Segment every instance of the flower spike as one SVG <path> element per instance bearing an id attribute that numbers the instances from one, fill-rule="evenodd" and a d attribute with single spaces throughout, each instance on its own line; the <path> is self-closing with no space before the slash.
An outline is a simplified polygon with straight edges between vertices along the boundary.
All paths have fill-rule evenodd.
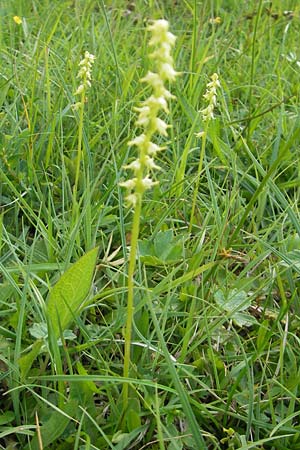
<path id="1" fill-rule="evenodd" d="M 140 81 L 149 85 L 152 89 L 152 94 L 134 110 L 138 112 L 138 117 L 135 124 L 143 130 L 141 134 L 128 143 L 129 146 L 136 146 L 138 151 L 138 155 L 137 159 L 123 167 L 127 170 L 132 170 L 134 174 L 134 184 L 130 181 L 120 183 L 121 186 L 126 188 L 129 192 L 127 199 L 131 205 L 135 206 L 137 202 L 136 199 L 146 190 L 158 183 L 149 178 L 149 173 L 161 169 L 154 161 L 156 154 L 165 148 L 157 145 L 151 141 L 154 134 L 158 134 L 166 137 L 169 126 L 159 115 L 161 111 L 167 114 L 169 113 L 168 104 L 168 100 L 174 97 L 165 86 L 165 82 L 173 82 L 178 74 L 173 67 L 173 59 L 171 55 L 171 50 L 175 43 L 176 38 L 173 34 L 169 32 L 169 23 L 163 19 L 154 21 L 148 26 L 151 36 L 149 43 L 153 50 L 150 56 L 153 62 L 154 71 L 149 71 Z"/>

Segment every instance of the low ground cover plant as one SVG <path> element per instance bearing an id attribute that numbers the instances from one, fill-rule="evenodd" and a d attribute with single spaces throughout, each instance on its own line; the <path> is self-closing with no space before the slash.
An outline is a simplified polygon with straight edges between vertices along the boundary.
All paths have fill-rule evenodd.
<path id="1" fill-rule="evenodd" d="M 295 450 L 300 448 L 299 399 L 299 267 L 300 243 L 299 196 L 299 88 L 300 56 L 298 52 L 300 12 L 297 2 L 191 1 L 34 1 L 12 0 L 1 5 L 0 134 L 0 449 L 167 449 L 242 449 Z"/>

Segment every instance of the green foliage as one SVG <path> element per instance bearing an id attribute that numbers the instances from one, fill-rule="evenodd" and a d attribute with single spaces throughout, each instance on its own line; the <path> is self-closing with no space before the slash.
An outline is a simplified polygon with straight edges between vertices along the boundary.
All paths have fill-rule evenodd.
<path id="1" fill-rule="evenodd" d="M 168 230 L 166 231 L 161 231 L 157 233 L 152 242 L 148 239 L 144 239 L 139 242 L 139 252 L 140 258 L 143 263 L 147 265 L 154 266 L 162 266 L 168 264 L 178 264 L 183 258 L 183 241 L 182 237 L 176 238 L 174 237 L 173 230 Z"/>
<path id="2" fill-rule="evenodd" d="M 1 85 L 0 98 L 0 447 L 49 450 L 116 449 L 176 450 L 180 449 L 295 450 L 300 448 L 299 407 L 300 315 L 299 272 L 300 268 L 299 63 L 300 9 L 297 0 L 267 2 L 164 0 L 23 1 L 2 1 L 0 16 Z M 126 176 L 123 168 L 135 159 L 126 143 L 139 135 L 134 108 L 150 95 L 139 81 L 150 69 L 145 28 L 148 19 L 168 19 L 171 31 L 177 36 L 174 52 L 174 68 L 181 73 L 171 88 L 177 99 L 170 102 L 169 137 L 159 136 L 156 143 L 166 149 L 157 155 L 159 185 L 144 195 L 134 285 L 134 311 L 130 379 L 123 379 L 124 329 L 126 321 L 127 267 L 132 215 L 124 205 L 124 195 L 118 184 Z M 205 130 L 201 115 L 206 87 L 212 73 L 218 73 L 221 85 L 214 111 L 216 118 L 209 123 L 204 153 L 201 149 L 201 140 L 194 134 Z M 91 87 L 85 97 L 82 119 L 75 110 L 78 66 L 86 50 L 95 55 Z M 129 387 L 128 417 L 122 417 L 122 387 L 127 382 Z M 78 161 L 78 128 L 82 128 L 82 155 Z"/>
<path id="3" fill-rule="evenodd" d="M 53 411 L 50 417 L 46 420 L 44 424 L 39 430 L 42 444 L 45 448 L 49 447 L 52 443 L 57 441 L 57 440 L 62 434 L 64 432 L 70 421 L 70 416 L 72 417 L 73 412 L 77 405 L 75 402 L 70 402 L 66 405 L 65 405 L 62 411 Z M 26 447 L 26 449 L 40 450 L 39 437 L 37 433 L 30 442 L 30 446 Z"/>
<path id="4" fill-rule="evenodd" d="M 231 290 L 225 293 L 220 289 L 214 293 L 214 297 L 217 305 L 224 311 L 228 313 L 228 317 L 234 321 L 237 325 L 241 326 L 250 326 L 256 324 L 255 318 L 248 314 L 241 312 L 248 309 L 251 305 L 251 301 L 247 295 L 246 291 L 239 291 L 236 289 Z"/>
<path id="5" fill-rule="evenodd" d="M 56 284 L 51 290 L 47 304 L 47 315 L 50 325 L 51 333 L 52 331 L 57 339 L 66 329 L 78 314 L 80 310 L 84 306 L 83 302 L 87 297 L 90 291 L 95 269 L 96 261 L 99 249 L 95 248 L 84 255 L 64 273 Z"/>

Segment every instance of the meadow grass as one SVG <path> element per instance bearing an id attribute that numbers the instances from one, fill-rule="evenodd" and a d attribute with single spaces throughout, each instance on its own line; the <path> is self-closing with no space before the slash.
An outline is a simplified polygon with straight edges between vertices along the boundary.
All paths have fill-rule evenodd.
<path id="1" fill-rule="evenodd" d="M 300 450 L 299 392 L 300 326 L 299 278 L 300 234 L 299 197 L 300 193 L 299 138 L 300 9 L 297 1 L 177 0 L 88 0 L 1 0 L 0 5 L 0 144 L 0 349 L 0 449 L 107 449 L 212 450 L 235 449 Z M 147 87 L 139 81 L 150 70 L 148 20 L 166 18 L 177 38 L 173 54 L 178 76 L 171 89 L 177 99 L 170 102 L 167 122 L 171 124 L 168 138 L 158 137 L 156 143 L 167 147 L 156 159 L 162 169 L 156 176 L 159 184 L 145 193 L 141 210 L 138 249 L 134 279 L 134 309 L 129 378 L 123 375 L 129 253 L 133 211 L 125 205 L 123 189 L 118 185 L 128 177 L 123 167 L 136 155 L 127 144 L 140 133 L 134 108 L 148 97 Z M 78 101 L 78 65 L 87 51 L 96 56 L 92 71 L 92 84 L 85 96 L 83 114 L 72 106 Z M 221 79 L 213 118 L 206 127 L 199 112 L 207 106 L 203 95 L 213 72 Z M 122 399 L 123 385 L 129 386 L 125 411 Z M 196 133 L 206 131 L 205 149 Z"/>

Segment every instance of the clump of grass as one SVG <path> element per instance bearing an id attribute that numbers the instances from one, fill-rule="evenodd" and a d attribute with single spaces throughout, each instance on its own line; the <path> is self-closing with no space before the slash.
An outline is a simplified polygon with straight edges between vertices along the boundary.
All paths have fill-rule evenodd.
<path id="1" fill-rule="evenodd" d="M 13 0 L 1 4 L 0 145 L 0 448 L 65 450 L 100 449 L 234 449 L 297 450 L 299 446 L 299 246 L 299 61 L 299 7 L 297 1 L 260 3 L 255 9 L 251 2 L 176 2 L 155 0 L 81 2 L 58 1 L 24 2 Z M 166 148 L 149 156 L 141 179 L 152 180 L 153 190 L 143 192 L 139 224 L 138 255 L 133 273 L 134 305 L 129 357 L 129 378 L 124 378 L 123 349 L 127 310 L 128 280 L 127 264 L 136 199 L 135 192 L 141 140 L 128 149 L 127 141 L 135 141 L 135 132 L 146 135 L 143 110 L 133 114 L 133 107 L 146 97 L 149 83 L 140 83 L 153 61 L 148 59 L 148 42 L 143 29 L 148 18 L 168 18 L 177 37 L 173 58 L 183 72 L 171 89 L 177 98 L 167 102 L 168 113 L 160 109 L 157 117 L 166 121 L 168 137 L 155 132 L 149 141 Z M 78 83 L 76 60 L 86 49 L 98 56 L 93 67 L 93 93 L 84 104 L 80 171 L 74 212 L 74 189 L 81 109 L 73 117 L 74 87 Z M 205 136 L 206 142 L 194 134 L 206 130 L 201 114 L 208 77 L 215 72 L 221 75 L 222 88 Z M 125 379 L 129 389 L 126 425 L 122 426 L 122 394 Z M 130 208 L 124 208 L 124 196 L 119 183 L 124 177 L 124 166 L 129 166 L 127 193 Z M 54 311 L 56 332 L 49 338 L 45 324 Z M 95 277 L 92 273 L 97 245 L 100 249 Z M 91 254 L 89 280 L 83 274 Z"/>

